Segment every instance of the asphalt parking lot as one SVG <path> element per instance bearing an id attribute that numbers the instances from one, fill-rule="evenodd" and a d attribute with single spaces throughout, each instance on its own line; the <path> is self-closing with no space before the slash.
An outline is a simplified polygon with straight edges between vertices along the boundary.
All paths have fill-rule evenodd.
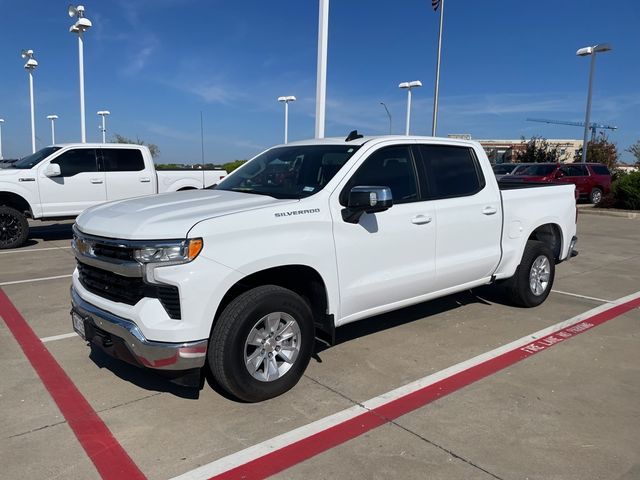
<path id="1" fill-rule="evenodd" d="M 635 294 L 640 295 L 640 219 L 582 214 L 579 219 L 579 256 L 558 266 L 554 290 L 544 305 L 530 310 L 504 305 L 490 289 L 466 292 L 349 325 L 339 330 L 337 346 L 319 349 L 300 384 L 283 396 L 257 405 L 230 401 L 206 384 L 200 392 L 184 389 L 106 357 L 93 353 L 72 330 L 69 314 L 69 284 L 75 261 L 69 247 L 71 223 L 34 224 L 28 246 L 0 253 L 0 317 L 0 364 L 3 371 L 0 383 L 0 478 L 176 478 L 260 478 L 273 473 L 275 478 L 308 479 L 350 478 L 457 479 L 640 479 L 640 312 Z M 526 338 L 510 350 L 504 345 Z M 27 340 L 32 329 L 36 342 Z"/>

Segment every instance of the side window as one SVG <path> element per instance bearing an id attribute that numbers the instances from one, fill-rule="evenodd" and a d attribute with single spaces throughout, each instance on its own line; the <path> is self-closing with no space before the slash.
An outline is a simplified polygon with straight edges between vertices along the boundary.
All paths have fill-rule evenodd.
<path id="1" fill-rule="evenodd" d="M 576 176 L 585 176 L 588 174 L 585 167 L 581 165 L 568 165 L 563 167 L 563 171 L 564 170 L 566 175 L 569 176 L 575 177 Z"/>
<path id="2" fill-rule="evenodd" d="M 474 154 L 470 148 L 444 145 L 419 145 L 422 158 L 425 163 L 432 198 L 447 198 L 473 195 L 483 189 L 485 185 L 485 181 Z"/>
<path id="3" fill-rule="evenodd" d="M 89 172 L 94 172 L 98 171 L 95 149 L 86 149 L 80 148 L 66 152 L 50 162 L 59 165 L 61 170 L 61 177 L 70 177 L 80 173 Z"/>
<path id="4" fill-rule="evenodd" d="M 608 169 L 605 165 L 592 165 L 591 168 L 595 174 L 600 175 L 610 175 L 610 173 Z"/>
<path id="5" fill-rule="evenodd" d="M 351 178 L 341 197 L 341 203 L 346 204 L 349 190 L 355 186 L 388 186 L 391 190 L 394 203 L 405 203 L 418 200 L 417 177 L 408 146 L 395 146 L 380 149 L 370 156 Z"/>
<path id="6" fill-rule="evenodd" d="M 105 171 L 109 172 L 132 171 L 139 171 L 144 170 L 145 167 L 142 153 L 139 149 L 106 148 L 101 149 L 104 168 Z"/>

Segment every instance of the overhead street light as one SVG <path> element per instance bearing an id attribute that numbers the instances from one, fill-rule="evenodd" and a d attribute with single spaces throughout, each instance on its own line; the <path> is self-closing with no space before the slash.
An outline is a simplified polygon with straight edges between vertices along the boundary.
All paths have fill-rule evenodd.
<path id="1" fill-rule="evenodd" d="M 384 102 L 380 102 L 380 106 L 381 104 L 384 108 L 388 117 L 389 121 L 389 134 L 392 134 L 392 117 L 385 103 Z"/>
<path id="2" fill-rule="evenodd" d="M 54 115 L 48 115 L 46 118 L 51 121 L 51 129 L 52 145 L 55 145 L 55 120 L 59 119 L 58 115 L 52 114 Z"/>
<path id="3" fill-rule="evenodd" d="M 97 112 L 97 116 L 98 115 L 102 117 L 102 124 L 101 128 L 102 134 L 102 144 L 106 143 L 106 116 L 110 115 L 110 111 L 104 110 L 102 110 Z"/>
<path id="4" fill-rule="evenodd" d="M 328 35 L 329 13 L 329 0 L 319 0 L 318 31 L 317 65 L 316 102 L 315 129 L 315 138 L 324 138 L 325 134 L 326 95 L 327 63 Z"/>
<path id="5" fill-rule="evenodd" d="M 288 144 L 288 106 L 289 102 L 297 101 L 295 96 L 282 96 L 278 98 L 278 102 L 284 103 L 285 110 L 284 137 L 284 144 Z"/>
<path id="6" fill-rule="evenodd" d="M 35 115 L 34 100 L 33 77 L 33 72 L 38 65 L 38 62 L 33 58 L 34 52 L 30 49 L 28 50 L 23 50 L 21 53 L 21 57 L 27 60 L 24 66 L 28 73 L 29 77 L 30 101 L 31 125 L 31 133 L 32 153 L 35 153 L 36 149 L 35 142 Z"/>
<path id="7" fill-rule="evenodd" d="M 3 160 L 2 145 L 2 126 L 5 120 L 2 118 L 0 118 L 0 160 Z"/>
<path id="8" fill-rule="evenodd" d="M 77 19 L 76 23 L 70 27 L 69 31 L 78 35 L 79 72 L 80 96 L 80 108 L 81 130 L 81 142 L 86 144 L 85 111 L 84 84 L 83 36 L 83 33 L 87 31 L 92 25 L 92 22 L 84 16 L 85 8 L 83 5 L 74 6 L 71 4 L 68 8 L 68 14 L 71 18 L 76 17 Z"/>
<path id="9" fill-rule="evenodd" d="M 422 87 L 422 81 L 417 80 L 409 82 L 403 82 L 399 84 L 399 88 L 407 90 L 407 105 L 406 122 L 406 126 L 405 135 L 409 135 L 410 131 L 411 104 L 412 102 L 412 89 Z"/>
<path id="10" fill-rule="evenodd" d="M 585 117 L 585 123 L 583 140 L 582 159 L 581 158 L 582 164 L 586 162 L 588 142 L 588 136 L 590 121 L 592 90 L 592 86 L 595 64 L 596 53 L 603 53 L 612 50 L 611 44 L 606 43 L 580 48 L 575 54 L 582 57 L 591 55 L 590 69 L 588 87 L 587 101 Z"/>

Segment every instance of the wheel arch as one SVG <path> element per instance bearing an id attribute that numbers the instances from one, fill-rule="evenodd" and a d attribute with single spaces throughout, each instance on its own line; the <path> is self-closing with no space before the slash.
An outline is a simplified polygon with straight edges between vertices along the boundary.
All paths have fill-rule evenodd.
<path id="1" fill-rule="evenodd" d="M 2 205 L 13 208 L 29 216 L 32 216 L 32 211 L 31 207 L 29 203 L 25 198 L 18 194 L 12 192 L 2 191 L 0 194 L 0 205 Z"/>
<path id="2" fill-rule="evenodd" d="M 527 240 L 536 240 L 545 244 L 550 248 L 554 255 L 556 262 L 560 261 L 563 249 L 563 235 L 561 227 L 555 223 L 547 223 L 537 227 L 532 231 Z"/>
<path id="3" fill-rule="evenodd" d="M 324 280 L 317 270 L 307 265 L 296 264 L 272 267 L 257 271 L 242 278 L 229 288 L 218 305 L 214 318 L 212 329 L 228 304 L 239 295 L 253 288 L 263 285 L 277 285 L 295 292 L 308 302 L 313 313 L 316 336 L 320 335 L 327 343 L 333 344 L 335 336 L 335 325 L 333 315 L 329 315 L 329 295 Z"/>

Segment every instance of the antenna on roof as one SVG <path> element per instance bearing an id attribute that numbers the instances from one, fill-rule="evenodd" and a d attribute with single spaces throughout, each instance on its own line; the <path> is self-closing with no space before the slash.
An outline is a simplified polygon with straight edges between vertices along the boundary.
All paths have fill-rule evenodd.
<path id="1" fill-rule="evenodd" d="M 364 135 L 360 134 L 359 134 L 357 130 L 352 130 L 354 131 L 351 131 L 347 137 L 346 136 L 345 142 L 347 142 L 364 137 Z"/>

